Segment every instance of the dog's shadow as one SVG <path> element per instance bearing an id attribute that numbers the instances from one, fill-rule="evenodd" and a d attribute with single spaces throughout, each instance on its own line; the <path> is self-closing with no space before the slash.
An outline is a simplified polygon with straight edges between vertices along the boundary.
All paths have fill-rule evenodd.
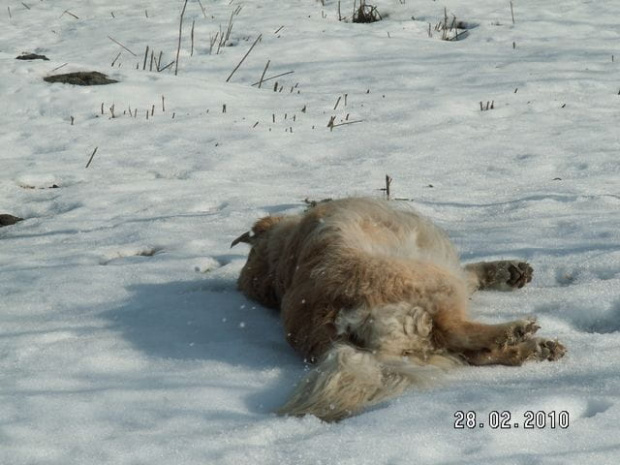
<path id="1" fill-rule="evenodd" d="M 245 399 L 249 408 L 256 413 L 270 411 L 282 402 L 282 397 L 290 387 L 292 380 L 287 378 L 291 371 L 299 370 L 302 366 L 299 358 L 285 341 L 278 313 L 260 306 L 247 299 L 237 290 L 234 278 L 206 278 L 200 279 L 159 284 L 141 284 L 128 287 L 129 297 L 120 305 L 101 314 L 109 323 L 110 329 L 117 331 L 136 349 L 144 353 L 149 357 L 188 361 L 216 361 L 230 366 L 232 370 L 240 366 L 247 367 L 257 371 L 282 369 L 286 372 L 270 385 Z"/>

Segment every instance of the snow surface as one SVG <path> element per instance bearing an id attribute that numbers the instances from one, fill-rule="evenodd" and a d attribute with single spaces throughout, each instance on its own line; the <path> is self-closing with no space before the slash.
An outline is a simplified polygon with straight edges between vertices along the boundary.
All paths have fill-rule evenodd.
<path id="1" fill-rule="evenodd" d="M 162 67 L 175 59 L 182 0 L 3 0 L 0 10 L 0 128 L 0 210 L 26 219 L 0 231 L 0 464 L 567 464 L 615 464 L 620 456 L 620 233 L 619 152 L 620 2 L 514 0 L 514 25 L 508 0 L 375 0 L 384 20 L 367 26 L 338 20 L 336 0 L 215 0 L 188 1 L 178 71 L 143 70 L 145 48 L 163 53 Z M 434 389 L 414 392 L 335 425 L 312 418 L 279 418 L 272 413 L 308 369 L 284 341 L 277 315 L 243 298 L 234 287 L 248 248 L 228 245 L 262 215 L 303 210 L 303 199 L 381 194 L 386 173 L 394 178 L 391 190 L 447 229 L 468 261 L 517 257 L 531 261 L 537 272 L 530 287 L 515 293 L 480 293 L 472 299 L 472 314 L 488 323 L 537 314 L 545 337 L 558 337 L 570 351 L 561 362 L 456 370 Z M 569 428 L 491 430 L 487 417 L 492 410 L 507 411 L 522 425 L 526 410 L 570 413 Z M 121 82 L 110 86 L 84 87 L 43 82 L 45 75 L 80 70 L 99 70 Z M 434 26 L 444 17 L 444 8 L 469 28 L 459 41 L 442 41 Z M 456 411 L 475 411 L 486 428 L 454 430 Z M 211 41 L 239 6 L 228 45 L 209 53 Z M 22 51 L 45 54 L 51 61 L 15 61 Z M 263 37 L 229 82 L 225 80 L 259 35 Z M 269 59 L 266 76 L 295 72 L 255 87 Z M 343 15 L 350 19 L 353 1 L 341 1 Z M 327 129 L 331 116 L 335 123 L 361 121 Z M 194 21 L 194 54 L 189 39 Z"/>

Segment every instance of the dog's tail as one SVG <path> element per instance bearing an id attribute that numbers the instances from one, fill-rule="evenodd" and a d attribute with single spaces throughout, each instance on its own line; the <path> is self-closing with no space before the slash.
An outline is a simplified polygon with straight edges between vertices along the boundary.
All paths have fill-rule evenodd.
<path id="1" fill-rule="evenodd" d="M 414 363 L 406 357 L 381 355 L 341 343 L 333 346 L 319 364 L 301 381 L 286 404 L 276 412 L 281 415 L 301 416 L 307 414 L 314 415 L 325 421 L 338 421 L 372 405 L 396 396 L 412 386 L 429 386 L 443 369 L 458 364 L 458 361 L 448 356 L 434 355 L 423 365 Z"/>

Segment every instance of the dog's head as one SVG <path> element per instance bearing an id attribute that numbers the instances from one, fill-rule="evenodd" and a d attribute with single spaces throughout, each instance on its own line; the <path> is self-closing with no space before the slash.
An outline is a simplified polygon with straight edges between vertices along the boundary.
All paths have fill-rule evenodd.
<path id="1" fill-rule="evenodd" d="M 259 219 L 253 226 L 251 230 L 244 233 L 235 239 L 231 244 L 231 248 L 242 242 L 254 246 L 261 237 L 264 237 L 269 230 L 283 219 L 283 217 L 277 216 L 269 216 Z"/>

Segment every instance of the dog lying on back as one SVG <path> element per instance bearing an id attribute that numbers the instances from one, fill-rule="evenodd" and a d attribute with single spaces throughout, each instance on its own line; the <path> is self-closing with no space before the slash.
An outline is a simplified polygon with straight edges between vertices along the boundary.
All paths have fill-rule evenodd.
<path id="1" fill-rule="evenodd" d="M 532 336 L 539 328 L 533 318 L 492 325 L 471 321 L 467 314 L 470 294 L 479 289 L 509 290 L 522 287 L 532 279 L 532 269 L 528 263 L 519 261 L 480 262 L 461 266 L 457 252 L 445 233 L 427 219 L 409 210 L 396 208 L 393 203 L 363 198 L 350 198 L 318 204 L 303 215 L 265 217 L 256 222 L 251 231 L 237 238 L 232 245 L 245 241 L 252 246 L 237 286 L 249 298 L 280 311 L 288 342 L 316 367 L 302 381 L 279 413 L 287 415 L 311 414 L 327 421 L 336 421 L 402 392 L 410 386 L 427 382 L 436 370 L 458 365 L 520 365 L 526 361 L 558 360 L 566 350 L 559 342 Z"/>

